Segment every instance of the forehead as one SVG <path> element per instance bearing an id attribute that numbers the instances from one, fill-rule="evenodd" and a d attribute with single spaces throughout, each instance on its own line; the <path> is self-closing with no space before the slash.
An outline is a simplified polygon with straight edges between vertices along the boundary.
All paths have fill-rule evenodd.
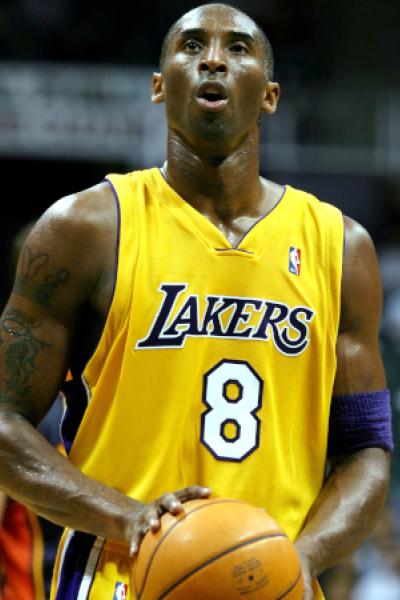
<path id="1" fill-rule="evenodd" d="M 187 13 L 177 22 L 175 31 L 174 33 L 178 35 L 186 30 L 199 29 L 203 29 L 207 32 L 214 33 L 222 33 L 228 31 L 239 31 L 250 35 L 256 39 L 260 39 L 258 28 L 254 21 L 244 14 L 231 7 L 222 5 L 206 5 L 195 9 Z"/>

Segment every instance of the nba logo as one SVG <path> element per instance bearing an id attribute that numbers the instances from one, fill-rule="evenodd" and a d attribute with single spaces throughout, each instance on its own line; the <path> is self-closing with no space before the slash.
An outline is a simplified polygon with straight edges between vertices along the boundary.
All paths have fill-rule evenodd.
<path id="1" fill-rule="evenodd" d="M 301 251 L 299 248 L 293 247 L 291 245 L 289 252 L 289 272 L 296 275 L 300 275 L 301 259 Z"/>
<path id="2" fill-rule="evenodd" d="M 114 600 L 127 600 L 128 585 L 120 582 L 116 582 L 113 599 Z"/>

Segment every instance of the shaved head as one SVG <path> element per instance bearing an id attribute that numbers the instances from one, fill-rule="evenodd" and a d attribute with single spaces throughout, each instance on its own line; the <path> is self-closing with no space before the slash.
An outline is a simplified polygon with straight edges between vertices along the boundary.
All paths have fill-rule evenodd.
<path id="1" fill-rule="evenodd" d="M 257 36 L 263 48 L 264 52 L 265 69 L 269 80 L 273 78 L 274 63 L 272 47 L 266 35 L 256 22 L 245 13 L 231 5 L 222 3 L 212 3 L 208 4 L 204 4 L 186 13 L 176 21 L 170 28 L 164 38 L 160 55 L 160 70 L 163 71 L 164 66 L 170 44 L 171 41 L 175 34 L 186 21 L 199 12 L 203 12 L 215 10 L 227 10 L 236 13 L 249 22 L 253 24 Z"/>

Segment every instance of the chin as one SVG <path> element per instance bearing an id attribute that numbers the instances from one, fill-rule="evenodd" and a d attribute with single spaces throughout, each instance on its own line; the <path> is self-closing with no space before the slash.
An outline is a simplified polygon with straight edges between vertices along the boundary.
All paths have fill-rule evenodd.
<path id="1" fill-rule="evenodd" d="M 193 139 L 201 144 L 201 143 L 212 144 L 213 148 L 221 147 L 227 147 L 232 145 L 232 141 L 235 137 L 235 132 L 233 127 L 228 123 L 218 120 L 210 121 L 206 122 L 197 123 L 193 133 Z"/>

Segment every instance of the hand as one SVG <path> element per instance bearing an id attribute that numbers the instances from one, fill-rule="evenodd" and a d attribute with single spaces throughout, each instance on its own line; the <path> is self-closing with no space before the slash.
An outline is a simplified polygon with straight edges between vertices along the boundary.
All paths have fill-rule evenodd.
<path id="1" fill-rule="evenodd" d="M 145 503 L 138 502 L 133 514 L 129 515 L 130 519 L 128 537 L 128 542 L 130 550 L 130 555 L 134 556 L 138 551 L 141 540 L 148 531 L 156 532 L 160 526 L 160 518 L 164 513 L 168 512 L 175 515 L 182 511 L 183 507 L 182 503 L 191 500 L 201 498 L 207 498 L 211 493 L 211 489 L 199 486 L 191 486 L 172 493 L 168 493 L 164 494 L 153 502 Z"/>
<path id="2" fill-rule="evenodd" d="M 313 579 L 311 574 L 310 565 L 309 559 L 305 552 L 303 551 L 295 544 L 296 549 L 300 560 L 301 568 L 303 579 L 303 591 L 302 600 L 313 600 L 314 596 L 313 589 Z"/>

